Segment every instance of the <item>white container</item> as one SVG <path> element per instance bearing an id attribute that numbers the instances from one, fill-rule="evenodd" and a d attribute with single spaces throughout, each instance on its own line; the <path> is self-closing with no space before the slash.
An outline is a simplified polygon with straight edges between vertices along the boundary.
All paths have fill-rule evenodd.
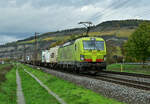
<path id="1" fill-rule="evenodd" d="M 42 53 L 42 62 L 50 63 L 50 54 L 49 50 L 43 50 Z"/>
<path id="2" fill-rule="evenodd" d="M 31 61 L 30 56 L 26 56 L 26 61 L 30 61 L 30 59 Z"/>
<path id="3" fill-rule="evenodd" d="M 49 49 L 51 50 L 49 51 L 50 53 L 50 63 L 56 63 L 57 62 L 58 52 L 59 46 L 57 46 Z"/>
<path id="4" fill-rule="evenodd" d="M 50 54 L 49 50 L 46 50 L 45 53 L 45 57 L 46 63 L 50 63 Z"/>
<path id="5" fill-rule="evenodd" d="M 3 62 L 2 60 L 2 64 L 5 64 L 4 60 Z"/>
<path id="6" fill-rule="evenodd" d="M 42 53 L 42 62 L 45 62 L 45 50 L 43 50 Z"/>

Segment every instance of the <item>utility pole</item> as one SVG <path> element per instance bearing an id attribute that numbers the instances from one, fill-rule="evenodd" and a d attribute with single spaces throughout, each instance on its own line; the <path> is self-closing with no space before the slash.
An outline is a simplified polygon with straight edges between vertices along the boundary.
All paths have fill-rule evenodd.
<path id="1" fill-rule="evenodd" d="M 24 43 L 24 62 L 26 62 L 26 47 Z"/>
<path id="2" fill-rule="evenodd" d="M 80 22 L 77 24 L 82 24 L 87 28 L 86 35 L 88 38 L 88 34 L 90 30 L 92 23 L 93 22 L 88 21 L 90 22 Z"/>
<path id="3" fill-rule="evenodd" d="M 12 49 L 11 52 L 11 58 L 14 62 L 14 54 Z"/>
<path id="4" fill-rule="evenodd" d="M 35 33 L 35 38 L 34 36 L 35 40 L 35 44 L 34 57 L 34 66 L 36 64 L 37 58 L 38 45 L 37 42 L 37 34 L 40 34 L 36 32 Z"/>

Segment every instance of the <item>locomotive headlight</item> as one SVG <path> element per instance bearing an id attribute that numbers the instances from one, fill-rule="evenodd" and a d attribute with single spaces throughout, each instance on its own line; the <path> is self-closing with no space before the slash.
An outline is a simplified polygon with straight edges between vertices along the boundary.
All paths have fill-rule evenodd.
<path id="1" fill-rule="evenodd" d="M 108 60 L 107 59 L 106 55 L 105 57 L 104 55 L 104 61 Z"/>
<path id="2" fill-rule="evenodd" d="M 84 60 L 84 55 L 80 55 L 80 60 L 84 61 L 82 60 Z"/>

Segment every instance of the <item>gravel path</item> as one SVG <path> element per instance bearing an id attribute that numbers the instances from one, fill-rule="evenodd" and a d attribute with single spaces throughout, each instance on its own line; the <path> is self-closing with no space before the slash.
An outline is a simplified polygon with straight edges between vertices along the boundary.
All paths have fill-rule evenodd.
<path id="1" fill-rule="evenodd" d="M 37 81 L 41 86 L 47 90 L 49 94 L 53 96 L 58 100 L 60 104 L 68 104 L 62 100 L 64 99 L 61 99 L 58 95 L 53 92 L 45 85 L 35 76 L 29 72 L 25 69 L 23 70 L 27 73 Z"/>
<path id="2" fill-rule="evenodd" d="M 41 68 L 46 72 L 56 76 L 65 80 L 67 80 L 74 83 L 85 87 L 103 95 L 104 96 L 117 99 L 119 101 L 124 102 L 128 104 L 150 104 L 150 91 L 141 90 L 134 88 L 125 86 L 112 83 L 104 81 L 93 79 L 87 77 L 72 75 L 73 74 L 64 73 L 52 70 L 48 70 L 45 68 Z"/>
<path id="3" fill-rule="evenodd" d="M 24 95 L 22 91 L 21 80 L 18 72 L 18 68 L 16 71 L 16 75 L 17 89 L 17 103 L 20 104 L 25 104 L 25 102 Z"/>

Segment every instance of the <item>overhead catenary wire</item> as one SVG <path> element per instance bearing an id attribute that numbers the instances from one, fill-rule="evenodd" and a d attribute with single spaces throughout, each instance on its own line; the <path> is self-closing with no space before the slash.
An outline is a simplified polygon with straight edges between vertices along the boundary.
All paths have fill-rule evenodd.
<path id="1" fill-rule="evenodd" d="M 118 12 L 118 10 L 114 10 L 114 11 L 112 11 L 110 14 L 106 15 L 104 17 L 110 17 L 112 15 Z M 124 7 L 126 4 L 122 6 L 121 8 Z M 132 3 L 132 2 L 128 2 L 128 3 Z M 138 3 L 140 3 L 139 1 Z M 131 0 L 132 1 L 132 0 Z M 133 2 L 134 3 L 134 2 Z M 127 9 L 127 8 L 126 8 Z"/>
<path id="2" fill-rule="evenodd" d="M 97 18 L 97 14 L 98 16 L 101 12 L 101 15 L 106 12 L 108 12 L 106 11 L 110 9 L 110 7 L 113 7 L 111 6 L 116 5 L 119 0 L 117 0 L 117 2 L 113 2 L 113 3 L 109 5 L 101 11 L 97 13 L 93 16 L 91 16 L 95 18 L 95 15 Z"/>
<path id="3" fill-rule="evenodd" d="M 101 14 L 95 17 L 92 16 L 92 18 L 91 19 L 93 19 L 94 18 L 96 20 L 96 19 L 99 19 L 103 17 L 103 18 L 106 18 L 111 16 L 115 14 L 118 12 L 118 9 L 120 9 L 130 4 L 130 5 L 134 3 L 135 4 L 134 0 L 124 0 L 123 2 L 119 2 L 119 3 L 117 3 L 116 5 L 113 6 L 112 4 L 112 7 L 108 8 L 108 10 L 103 12 L 105 12 L 100 14 Z M 110 9 L 114 9 L 114 11 L 109 12 L 110 11 Z M 137 4 L 141 2 L 137 2 Z M 119 8 L 117 9 L 117 8 Z M 140 1 L 141 1 L 141 0 Z M 100 13 L 100 12 L 99 13 Z M 104 14 L 105 13 L 105 14 Z"/>
<path id="4" fill-rule="evenodd" d="M 117 2 L 114 2 L 108 6 L 109 7 L 97 13 L 98 14 L 100 13 L 101 14 L 95 17 L 93 16 L 94 19 L 100 18 L 100 17 L 104 16 L 106 14 L 110 13 L 109 11 L 110 11 L 110 9 L 116 9 L 116 8 L 120 8 L 120 7 L 122 8 L 124 4 L 124 5 L 127 4 L 128 2 L 131 2 L 130 0 L 117 0 Z M 119 2 L 117 3 L 117 2 Z"/>

